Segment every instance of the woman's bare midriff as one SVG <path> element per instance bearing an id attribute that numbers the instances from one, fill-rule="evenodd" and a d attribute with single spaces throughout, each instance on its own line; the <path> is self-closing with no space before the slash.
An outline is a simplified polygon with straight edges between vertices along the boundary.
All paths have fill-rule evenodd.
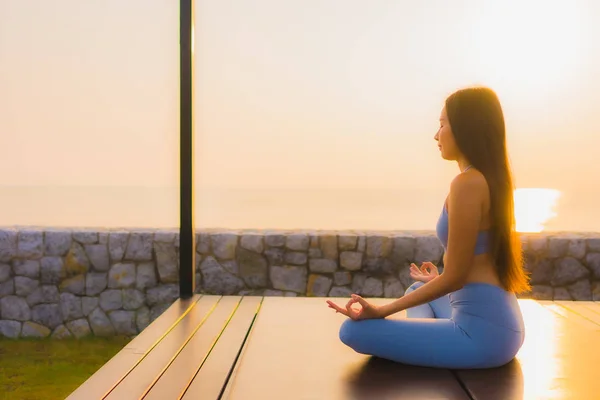
<path id="1" fill-rule="evenodd" d="M 483 254 L 474 256 L 472 265 L 469 269 L 469 273 L 465 282 L 466 283 L 485 283 L 503 287 L 498 277 L 494 263 L 489 254 Z M 446 265 L 446 255 L 444 255 L 444 265 Z"/>

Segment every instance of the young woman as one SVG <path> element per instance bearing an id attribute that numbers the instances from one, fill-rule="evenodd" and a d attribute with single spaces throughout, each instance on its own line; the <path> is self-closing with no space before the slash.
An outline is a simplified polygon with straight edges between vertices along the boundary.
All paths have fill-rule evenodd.
<path id="1" fill-rule="evenodd" d="M 411 276 L 418 281 L 409 287 L 402 297 L 382 306 L 377 306 L 354 294 L 344 308 L 328 300 L 329 307 L 349 317 L 342 325 L 339 334 L 341 341 L 357 352 L 408 364 L 454 369 L 485 368 L 500 366 L 512 360 L 522 345 L 524 338 L 524 325 L 516 294 L 530 289 L 528 278 L 523 268 L 520 241 L 515 232 L 513 197 L 513 184 L 506 149 L 504 116 L 498 97 L 490 88 L 477 87 L 459 90 L 447 98 L 440 117 L 440 127 L 434 138 L 444 159 L 457 162 L 461 172 L 453 180 L 436 227 L 437 234 L 445 250 L 443 274 L 439 274 L 435 265 L 427 261 L 420 268 L 412 263 Z M 385 318 L 402 310 L 407 310 L 407 318 L 394 320 Z M 352 307 L 357 302 L 360 308 Z"/>

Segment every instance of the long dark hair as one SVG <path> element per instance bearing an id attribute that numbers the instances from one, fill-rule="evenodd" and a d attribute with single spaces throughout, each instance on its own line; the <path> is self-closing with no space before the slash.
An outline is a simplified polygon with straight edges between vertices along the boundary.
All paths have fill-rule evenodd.
<path id="1" fill-rule="evenodd" d="M 506 132 L 503 111 L 498 97 L 494 91 L 485 87 L 474 87 L 458 90 L 446 99 L 446 111 L 455 141 L 460 151 L 474 168 L 480 171 L 486 179 L 489 187 L 491 202 L 490 206 L 491 222 L 490 236 L 491 252 L 502 284 L 506 290 L 517 293 L 530 291 L 529 279 L 523 267 L 523 257 L 520 240 L 515 229 L 514 201 L 513 197 L 514 189 L 513 180 L 506 145 Z"/>

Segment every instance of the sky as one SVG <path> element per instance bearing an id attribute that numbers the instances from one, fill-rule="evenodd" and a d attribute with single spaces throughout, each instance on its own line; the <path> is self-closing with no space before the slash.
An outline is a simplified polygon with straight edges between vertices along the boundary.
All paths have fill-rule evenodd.
<path id="1" fill-rule="evenodd" d="M 458 172 L 456 165 L 441 159 L 433 138 L 445 96 L 462 87 L 479 84 L 491 86 L 498 93 L 505 111 L 509 151 L 518 187 L 520 218 L 546 219 L 548 230 L 600 230 L 600 180 L 597 156 L 600 140 L 595 123 L 600 94 L 600 28 L 591 22 L 600 17 L 600 3 L 589 0 L 545 1 L 442 0 L 365 2 L 361 1 L 196 0 L 195 5 L 194 57 L 195 177 L 199 225 L 242 227 L 297 227 L 305 223 L 315 227 L 432 228 L 453 176 Z M 0 225 L 25 223 L 160 224 L 176 221 L 178 169 L 178 3 L 164 0 L 93 1 L 61 0 L 0 0 L 0 149 L 0 197 L 4 209 L 22 208 L 0 215 Z M 114 188 L 146 188 L 121 194 L 124 210 L 106 199 Z M 41 210 L 50 203 L 62 205 L 62 219 Z M 155 205 L 132 212 L 130 208 L 151 198 Z M 45 188 L 44 196 L 30 188 Z"/>

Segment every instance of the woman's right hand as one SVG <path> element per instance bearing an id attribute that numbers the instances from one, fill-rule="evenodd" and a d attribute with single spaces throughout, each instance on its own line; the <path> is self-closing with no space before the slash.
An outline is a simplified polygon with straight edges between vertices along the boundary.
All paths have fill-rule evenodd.
<path id="1" fill-rule="evenodd" d="M 410 276 L 415 280 L 420 281 L 426 283 L 436 278 L 439 274 L 437 267 L 433 263 L 429 262 L 423 262 L 420 268 L 413 263 L 411 263 L 410 272 Z"/>

